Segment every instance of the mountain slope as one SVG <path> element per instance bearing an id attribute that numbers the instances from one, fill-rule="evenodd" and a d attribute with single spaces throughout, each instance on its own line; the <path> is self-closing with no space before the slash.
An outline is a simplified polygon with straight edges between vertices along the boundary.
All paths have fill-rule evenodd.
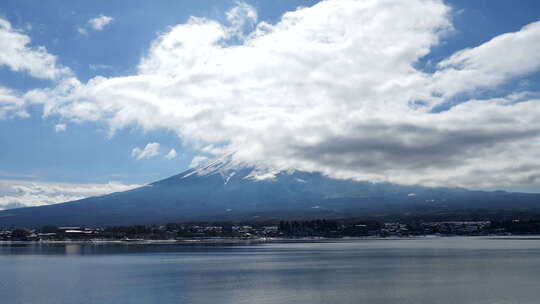
<path id="1" fill-rule="evenodd" d="M 458 188 L 434 188 L 415 186 L 403 186 L 386 183 L 373 183 L 331 179 L 320 174 L 297 171 L 282 171 L 250 166 L 232 161 L 229 155 L 201 166 L 133 190 L 54 205 L 0 211 L 0 227 L 56 225 L 77 225 L 90 226 L 158 223 L 189 221 L 242 220 L 266 219 L 379 216 L 384 215 L 422 214 L 444 211 L 472 209 L 496 210 L 503 209 L 520 210 L 524 212 L 540 210 L 540 195 L 519 193 L 471 191 Z"/>

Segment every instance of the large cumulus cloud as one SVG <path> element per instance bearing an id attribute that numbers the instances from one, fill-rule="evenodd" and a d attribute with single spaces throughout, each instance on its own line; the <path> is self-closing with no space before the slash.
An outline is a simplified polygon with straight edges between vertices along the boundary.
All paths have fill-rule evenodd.
<path id="1" fill-rule="evenodd" d="M 218 153 L 234 151 L 238 160 L 285 169 L 293 168 L 321 172 L 336 177 L 410 184 L 473 186 L 540 185 L 540 167 L 536 165 L 540 155 L 540 104 L 536 92 L 516 92 L 484 100 L 480 93 L 537 71 L 540 67 L 540 21 L 527 25 L 519 31 L 498 36 L 483 44 L 458 51 L 437 64 L 433 73 L 417 68 L 418 62 L 452 30 L 450 7 L 437 0 L 389 0 L 375 1 L 329 0 L 284 14 L 278 23 L 257 22 L 254 10 L 245 4 L 228 12 L 229 24 L 192 16 L 186 23 L 174 26 L 157 38 L 141 60 L 136 75 L 110 78 L 97 77 L 83 84 L 75 78 L 63 78 L 55 88 L 30 91 L 23 96 L 26 101 L 43 104 L 45 115 L 58 115 L 73 121 L 107 121 L 112 131 L 135 125 L 148 129 L 170 129 L 203 152 Z M 468 97 L 455 106 L 447 105 L 457 95 Z"/>

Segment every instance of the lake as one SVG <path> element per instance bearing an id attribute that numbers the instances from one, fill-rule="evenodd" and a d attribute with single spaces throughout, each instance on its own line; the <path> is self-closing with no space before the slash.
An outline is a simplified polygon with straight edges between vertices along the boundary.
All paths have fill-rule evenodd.
<path id="1" fill-rule="evenodd" d="M 58 244 L 54 245 L 34 244 L 0 245 L 0 303 L 13 304 L 134 303 L 365 303 L 373 304 L 384 303 L 491 303 L 540 303 L 540 239 L 460 237 L 443 238 L 365 240 L 343 241 L 324 243 L 272 243 L 228 246 L 204 245 L 196 246 L 174 245 L 137 245 L 133 244 L 99 245 Z"/>

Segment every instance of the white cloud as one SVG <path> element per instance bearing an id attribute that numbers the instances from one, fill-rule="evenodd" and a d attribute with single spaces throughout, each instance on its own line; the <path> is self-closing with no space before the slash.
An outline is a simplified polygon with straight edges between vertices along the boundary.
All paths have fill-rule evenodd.
<path id="1" fill-rule="evenodd" d="M 149 143 L 143 148 L 145 149 L 141 149 L 137 147 L 132 150 L 131 156 L 139 160 L 152 158 L 158 155 L 159 155 L 160 144 L 159 143 L 151 142 L 153 143 Z"/>
<path id="2" fill-rule="evenodd" d="M 37 78 L 54 79 L 58 79 L 72 74 L 70 69 L 62 66 L 57 63 L 57 57 L 48 53 L 47 49 L 42 46 L 30 46 L 31 38 L 20 31 L 13 28 L 7 20 L 0 18 L 0 52 L 0 66 L 5 65 L 13 71 L 26 71 L 32 76 Z"/>
<path id="3" fill-rule="evenodd" d="M 99 31 L 104 30 L 102 29 L 113 21 L 113 17 L 101 15 L 97 17 L 89 20 L 88 23 L 89 27 L 97 31 Z"/>
<path id="4" fill-rule="evenodd" d="M 62 123 L 58 124 L 56 124 L 54 128 L 56 133 L 63 132 L 67 129 L 67 125 Z"/>
<path id="5" fill-rule="evenodd" d="M 165 156 L 165 158 L 169 159 L 170 160 L 171 160 L 177 157 L 177 153 L 175 149 L 171 149 Z"/>
<path id="6" fill-rule="evenodd" d="M 319 171 L 337 177 L 410 184 L 480 186 L 540 185 L 540 101 L 536 92 L 517 92 L 485 100 L 476 93 L 478 89 L 493 91 L 506 82 L 539 70 L 539 24 L 534 22 L 517 32 L 500 35 L 481 45 L 460 51 L 439 63 L 434 73 L 428 73 L 415 66 L 451 29 L 451 9 L 440 0 L 387 0 L 377 1 L 327 0 L 310 7 L 286 13 L 277 24 L 258 22 L 251 33 L 237 35 L 238 24 L 255 21 L 257 16 L 241 5 L 228 13 L 230 27 L 208 19 L 193 17 L 163 33 L 153 42 L 146 56 L 142 58 L 136 74 L 123 77 L 97 77 L 84 84 L 73 78 L 65 79 L 55 88 L 28 92 L 24 97 L 28 102 L 43 103 L 45 115 L 57 115 L 73 121 L 105 121 L 113 131 L 123 127 L 139 126 L 146 130 L 161 129 L 173 130 L 185 141 L 204 153 L 236 151 L 234 157 L 241 161 L 265 164 L 272 167 Z M 449 101 L 457 93 L 468 93 L 469 99 L 442 112 L 432 112 L 433 107 Z M 143 158 L 153 153 L 137 148 L 133 152 L 134 157 Z M 198 163 L 203 157 L 195 157 L 191 164 Z"/>
<path id="7" fill-rule="evenodd" d="M 434 91 L 449 97 L 456 94 L 473 90 L 494 87 L 511 79 L 540 70 L 540 32 L 540 20 L 523 27 L 520 31 L 513 33 L 508 33 L 498 36 L 479 46 L 462 50 L 437 64 L 440 69 L 433 77 Z"/>
<path id="8" fill-rule="evenodd" d="M 29 115 L 25 109 L 25 103 L 24 99 L 20 97 L 14 92 L 8 88 L 0 87 L 0 119 L 3 119 L 13 117 L 28 117 Z"/>
<path id="9" fill-rule="evenodd" d="M 114 68 L 110 65 L 102 64 L 89 64 L 89 68 L 94 71 L 107 69 L 111 69 Z"/>
<path id="10" fill-rule="evenodd" d="M 87 197 L 103 195 L 115 192 L 125 191 L 141 186 L 134 184 L 128 185 L 117 182 L 111 182 L 103 184 L 85 184 L 63 183 L 39 182 L 35 182 L 11 180 L 0 180 L 0 209 L 19 206 L 34 206 L 45 205 L 81 199 Z"/>
<path id="11" fill-rule="evenodd" d="M 101 31 L 102 30 L 114 20 L 115 19 L 109 16 L 101 15 L 95 18 L 89 19 L 85 25 L 77 28 L 78 33 L 82 35 L 87 35 L 89 30 Z"/>
<path id="12" fill-rule="evenodd" d="M 195 155 L 190 163 L 189 168 L 195 168 L 208 161 L 209 159 L 207 156 L 199 155 L 196 156 Z"/>
<path id="13" fill-rule="evenodd" d="M 243 37 L 246 30 L 251 30 L 256 23 L 258 18 L 258 14 L 254 7 L 246 3 L 241 1 L 237 1 L 236 6 L 232 8 L 226 12 L 226 17 L 231 25 L 230 29 L 232 34 L 239 35 L 237 36 Z"/>
<path id="14" fill-rule="evenodd" d="M 87 35 L 88 33 L 86 28 L 82 27 L 78 27 L 77 30 L 78 33 L 82 35 Z"/>

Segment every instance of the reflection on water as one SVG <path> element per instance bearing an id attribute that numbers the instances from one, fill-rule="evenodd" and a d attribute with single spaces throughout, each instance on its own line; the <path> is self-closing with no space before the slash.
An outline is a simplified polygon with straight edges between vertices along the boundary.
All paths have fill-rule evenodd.
<path id="1" fill-rule="evenodd" d="M 79 244 L 66 244 L 64 248 L 65 248 L 65 254 L 70 255 L 77 255 L 81 253 L 81 247 L 83 247 Z"/>
<path id="2" fill-rule="evenodd" d="M 540 240 L 464 238 L 436 238 L 434 239 L 374 240 L 328 243 L 265 244 L 241 246 L 122 245 L 40 244 L 0 245 L 0 303 L 60 303 L 328 303 L 537 303 L 537 287 L 540 282 Z"/>

